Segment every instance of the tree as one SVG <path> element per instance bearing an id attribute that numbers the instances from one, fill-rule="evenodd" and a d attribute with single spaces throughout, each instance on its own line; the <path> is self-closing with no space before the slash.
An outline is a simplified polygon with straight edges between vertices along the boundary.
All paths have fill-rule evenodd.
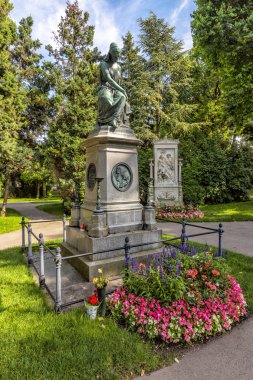
<path id="1" fill-rule="evenodd" d="M 84 155 L 81 148 L 81 142 L 87 137 L 90 130 L 94 127 L 96 116 L 96 98 L 95 94 L 97 83 L 97 67 L 94 63 L 97 61 L 98 53 L 96 49 L 92 49 L 93 41 L 94 27 L 88 25 L 89 14 L 79 9 L 78 2 L 76 1 L 72 4 L 68 1 L 65 12 L 65 16 L 61 18 L 57 33 L 55 34 L 56 50 L 49 46 L 47 48 L 53 61 L 46 64 L 52 85 L 53 97 L 52 97 L 54 112 L 49 129 L 48 138 L 49 153 L 52 158 L 55 173 L 60 182 L 74 186 L 74 182 L 79 182 L 84 180 L 85 163 Z"/>
<path id="2" fill-rule="evenodd" d="M 190 75 L 190 62 L 187 56 L 182 53 L 182 43 L 175 40 L 174 35 L 174 28 L 171 28 L 164 20 L 159 18 L 152 12 L 149 17 L 145 19 L 139 18 L 140 32 L 140 45 L 141 51 L 145 60 L 145 69 L 149 76 L 149 85 L 152 90 L 148 99 L 149 117 L 149 122 L 153 127 L 154 133 L 159 137 L 166 134 L 176 137 L 181 132 L 189 129 L 191 112 L 196 108 L 192 105 L 187 96 L 187 92 L 191 82 Z"/>
<path id="3" fill-rule="evenodd" d="M 192 29 L 194 46 L 196 53 L 216 76 L 216 81 L 215 86 L 220 95 L 220 106 L 219 113 L 224 125 L 230 130 L 230 134 L 235 140 L 236 136 L 243 134 L 247 128 L 250 133 L 250 124 L 253 118 L 253 108 L 251 100 L 253 96 L 253 84 L 252 80 L 253 70 L 252 30 L 253 22 L 253 3 L 240 0 L 196 0 L 197 9 L 193 13 Z"/>
<path id="4" fill-rule="evenodd" d="M 127 92 L 131 109 L 130 123 L 138 138 L 140 138 L 146 144 L 148 144 L 156 138 L 154 131 L 152 131 L 152 126 L 149 122 L 149 117 L 150 113 L 149 106 L 149 99 L 153 91 L 148 82 L 149 74 L 145 69 L 144 60 L 140 53 L 140 50 L 134 43 L 133 35 L 129 32 L 123 38 L 122 61 L 122 70 L 123 84 Z"/>
<path id="5" fill-rule="evenodd" d="M 20 141 L 20 137 L 19 132 L 24 122 L 24 118 L 23 114 L 26 108 L 26 92 L 20 78 L 19 71 L 13 63 L 11 49 L 16 40 L 16 27 L 14 23 L 9 17 L 9 13 L 13 7 L 8 0 L 0 0 L 0 89 L 0 133 L 1 137 L 0 142 L 0 166 L 4 179 L 4 198 L 1 212 L 1 216 L 5 216 L 7 200 L 12 177 L 15 173 L 23 168 L 29 158 L 30 153 Z"/>

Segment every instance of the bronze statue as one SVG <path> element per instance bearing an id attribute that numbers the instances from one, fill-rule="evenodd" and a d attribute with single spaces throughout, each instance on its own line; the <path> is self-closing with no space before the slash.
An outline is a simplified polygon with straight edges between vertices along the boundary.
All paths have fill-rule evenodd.
<path id="1" fill-rule="evenodd" d="M 121 86 L 121 67 L 117 62 L 120 55 L 120 50 L 116 43 L 111 43 L 110 46 L 109 52 L 105 60 L 100 63 L 100 84 L 98 94 L 98 126 L 107 125 L 115 128 L 120 127 L 129 127 L 129 121 L 130 107 L 127 101 L 127 95 L 125 90 Z"/>

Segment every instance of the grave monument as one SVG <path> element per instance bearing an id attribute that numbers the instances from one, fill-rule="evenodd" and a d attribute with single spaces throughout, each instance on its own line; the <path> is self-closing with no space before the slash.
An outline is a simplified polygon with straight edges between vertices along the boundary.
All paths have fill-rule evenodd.
<path id="1" fill-rule="evenodd" d="M 83 274 L 86 279 L 91 280 L 96 274 L 98 268 L 102 267 L 106 276 L 118 275 L 124 267 L 124 250 L 119 248 L 124 246 L 126 237 L 130 238 L 129 243 L 136 246 L 131 248 L 131 254 L 136 257 L 142 257 L 152 253 L 161 245 L 157 242 L 161 240 L 162 231 L 157 229 L 155 218 L 155 209 L 149 204 L 144 207 L 140 204 L 138 174 L 137 147 L 142 143 L 136 137 L 129 123 L 130 108 L 126 92 L 121 85 L 121 69 L 118 61 L 120 50 L 116 44 L 112 43 L 107 57 L 100 65 L 100 83 L 98 95 L 98 116 L 97 123 L 84 143 L 86 150 L 86 185 L 84 202 L 81 207 L 76 204 L 72 209 L 70 225 L 67 229 L 67 240 L 62 246 L 63 255 L 72 255 L 86 253 L 94 254 L 70 261 Z M 95 254 L 102 251 L 107 252 Z"/>
<path id="2" fill-rule="evenodd" d="M 182 163 L 178 156 L 178 146 L 179 140 L 169 139 L 165 138 L 154 142 L 154 160 L 150 164 L 151 177 L 153 178 L 153 200 L 156 206 L 168 205 L 169 206 L 182 206 L 183 204 L 182 182 L 181 173 L 181 169 Z"/>

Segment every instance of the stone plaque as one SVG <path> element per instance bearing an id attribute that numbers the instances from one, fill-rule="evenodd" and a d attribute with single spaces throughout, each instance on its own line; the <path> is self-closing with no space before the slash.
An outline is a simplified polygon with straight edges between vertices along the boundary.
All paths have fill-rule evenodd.
<path id="1" fill-rule="evenodd" d="M 114 187 L 119 191 L 123 191 L 121 192 L 127 191 L 130 187 L 132 183 L 132 179 L 133 177 L 131 169 L 126 163 L 119 163 L 113 167 L 111 175 L 111 179 Z"/>
<path id="2" fill-rule="evenodd" d="M 88 168 L 87 175 L 87 185 L 90 190 L 94 190 L 93 189 L 95 185 L 96 179 L 95 181 L 96 175 L 96 167 L 94 163 L 91 163 Z"/>

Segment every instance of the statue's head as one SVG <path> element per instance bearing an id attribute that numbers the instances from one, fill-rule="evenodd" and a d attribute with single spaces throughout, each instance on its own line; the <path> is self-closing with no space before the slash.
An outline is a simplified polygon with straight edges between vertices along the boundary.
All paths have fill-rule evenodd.
<path id="1" fill-rule="evenodd" d="M 109 60 L 111 60 L 113 62 L 117 62 L 118 59 L 120 55 L 121 51 L 117 44 L 113 42 L 110 44 L 109 55 L 108 53 Z"/>

